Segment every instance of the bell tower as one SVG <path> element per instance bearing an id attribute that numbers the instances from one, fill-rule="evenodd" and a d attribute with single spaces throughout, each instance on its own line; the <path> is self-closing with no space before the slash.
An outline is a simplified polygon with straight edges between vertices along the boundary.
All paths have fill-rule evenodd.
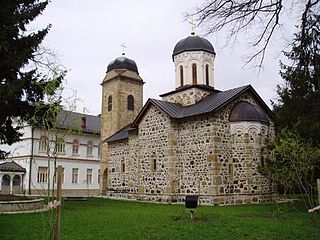
<path id="1" fill-rule="evenodd" d="M 108 164 L 109 151 L 108 150 L 108 143 L 105 142 L 106 139 L 124 127 L 133 122 L 133 121 L 141 110 L 143 103 L 143 85 L 144 83 L 142 79 L 139 75 L 137 65 L 133 60 L 127 58 L 123 55 L 117 58 L 108 65 L 106 75 L 101 84 L 102 86 L 102 100 L 101 123 L 101 145 L 100 168 L 101 175 L 100 184 L 100 188 L 101 194 L 105 194 L 110 183 L 108 176 L 110 170 Z"/>
<path id="2" fill-rule="evenodd" d="M 124 56 L 122 56 L 117 58 L 108 65 L 106 75 L 102 83 L 102 104 L 101 127 L 101 136 L 102 142 L 113 134 L 133 121 L 141 109 L 143 104 L 143 81 L 139 75 L 136 63 L 132 60 Z"/>

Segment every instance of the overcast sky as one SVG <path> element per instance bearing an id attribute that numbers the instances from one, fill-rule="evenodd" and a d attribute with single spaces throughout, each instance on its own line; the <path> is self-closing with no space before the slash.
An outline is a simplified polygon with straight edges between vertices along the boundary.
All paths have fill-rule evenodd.
<path id="1" fill-rule="evenodd" d="M 138 67 L 139 73 L 145 82 L 144 89 L 144 102 L 149 98 L 159 98 L 159 94 L 174 90 L 174 66 L 171 55 L 175 44 L 180 40 L 190 35 L 191 29 L 190 24 L 184 21 L 184 13 L 193 9 L 203 1 L 189 0 L 163 0 L 159 1 L 147 0 L 122 0 L 117 1 L 95 0 L 54 0 L 48 6 L 41 17 L 37 19 L 36 26 L 40 27 L 51 23 L 52 28 L 43 43 L 58 54 L 60 63 L 69 70 L 66 79 L 66 88 L 75 90 L 80 101 L 77 102 L 77 111 L 86 113 L 95 115 L 101 112 L 101 83 L 105 75 L 108 63 L 121 55 L 122 51 L 121 44 L 126 43 L 126 56 L 134 60 Z M 276 40 L 271 43 L 263 68 L 258 75 L 258 70 L 249 67 L 243 68 L 244 58 L 250 49 L 240 40 L 234 46 L 222 47 L 226 40 L 223 33 L 205 36 L 213 45 L 216 52 L 215 69 L 214 76 L 216 89 L 224 90 L 248 84 L 252 85 L 270 107 L 270 99 L 275 99 L 276 84 L 283 82 L 279 76 L 279 58 L 282 54 L 278 51 L 283 47 Z M 203 31 L 197 28 L 196 33 L 202 37 Z"/>

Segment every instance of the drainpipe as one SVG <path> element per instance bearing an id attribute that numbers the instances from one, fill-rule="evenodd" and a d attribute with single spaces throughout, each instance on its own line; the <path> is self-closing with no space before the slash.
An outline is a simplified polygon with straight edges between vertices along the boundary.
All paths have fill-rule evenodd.
<path id="1" fill-rule="evenodd" d="M 32 169 L 32 165 L 34 154 L 33 155 L 34 149 L 34 131 L 35 127 L 33 125 L 31 128 L 31 153 L 30 157 L 29 172 L 29 177 L 28 190 L 28 194 L 31 195 L 31 183 Z"/>

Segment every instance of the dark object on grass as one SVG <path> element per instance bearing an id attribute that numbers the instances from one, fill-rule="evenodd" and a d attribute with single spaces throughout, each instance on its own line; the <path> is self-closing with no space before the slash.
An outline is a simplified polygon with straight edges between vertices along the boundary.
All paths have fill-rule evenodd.
<path id="1" fill-rule="evenodd" d="M 185 207 L 188 209 L 196 209 L 198 206 L 198 196 L 196 195 L 187 195 L 185 201 Z"/>

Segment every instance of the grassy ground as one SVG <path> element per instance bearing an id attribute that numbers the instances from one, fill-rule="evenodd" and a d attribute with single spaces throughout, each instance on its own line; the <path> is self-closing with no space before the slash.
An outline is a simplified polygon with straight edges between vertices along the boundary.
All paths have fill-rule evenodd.
<path id="1" fill-rule="evenodd" d="M 189 218 L 189 212 L 185 210 L 184 205 L 168 205 L 121 201 L 114 201 L 96 198 L 89 198 L 88 201 L 63 201 L 61 227 L 61 240 L 92 239 L 92 240 L 107 239 L 231 239 L 314 239 L 314 232 L 310 214 L 305 211 L 302 205 L 295 204 L 296 210 L 289 205 L 247 205 L 222 207 L 216 206 L 208 207 L 202 206 L 197 210 L 193 223 Z M 0 215 L 0 240 L 49 239 L 49 226 L 50 212 L 42 213 L 7 215 Z M 317 221 L 319 229 L 320 216 L 318 212 Z"/>

